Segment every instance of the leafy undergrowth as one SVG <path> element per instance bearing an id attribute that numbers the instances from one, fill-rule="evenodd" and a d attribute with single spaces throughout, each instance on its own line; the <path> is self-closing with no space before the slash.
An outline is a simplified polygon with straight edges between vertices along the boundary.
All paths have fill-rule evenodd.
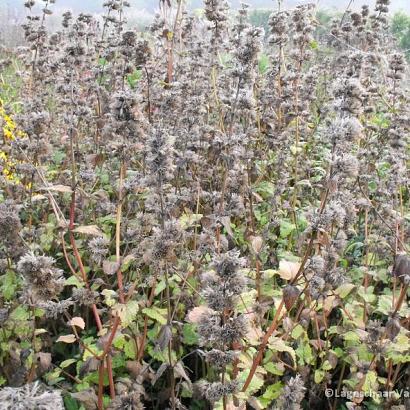
<path id="1" fill-rule="evenodd" d="M 182 3 L 160 2 L 160 11 L 148 32 L 138 33 L 126 27 L 127 1 L 106 1 L 107 13 L 99 26 L 91 15 L 63 13 L 61 31 L 49 34 L 43 25 L 55 2 L 45 1 L 38 13 L 33 1 L 27 1 L 26 46 L 9 52 L 1 63 L 3 84 L 0 111 L 2 125 L 0 215 L 0 407 L 8 409 L 42 408 L 93 409 L 314 409 L 404 409 L 409 402 L 410 356 L 408 287 L 410 280 L 408 241 L 410 231 L 408 149 L 409 124 L 408 65 L 389 34 L 386 0 L 378 0 L 374 13 L 365 6 L 360 13 L 348 12 L 331 24 L 331 33 L 318 26 L 313 5 L 272 13 L 268 33 L 248 23 L 246 5 L 234 13 L 222 0 L 205 0 L 203 15 L 189 16 Z"/>

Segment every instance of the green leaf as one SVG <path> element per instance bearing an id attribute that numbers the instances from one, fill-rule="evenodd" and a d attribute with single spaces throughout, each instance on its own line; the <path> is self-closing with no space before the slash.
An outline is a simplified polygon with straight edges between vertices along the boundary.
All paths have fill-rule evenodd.
<path id="1" fill-rule="evenodd" d="M 184 213 L 179 219 L 180 224 L 183 230 L 194 226 L 198 224 L 203 216 L 203 214 L 192 214 Z"/>
<path id="2" fill-rule="evenodd" d="M 136 318 L 139 308 L 138 302 L 136 301 L 130 301 L 125 304 L 117 304 L 112 307 L 112 310 L 114 314 L 118 314 L 119 318 L 120 316 L 122 326 L 125 327 L 129 326 Z"/>
<path id="3" fill-rule="evenodd" d="M 373 286 L 369 286 L 366 290 L 363 285 L 358 290 L 358 294 L 365 302 L 370 304 L 376 301 L 377 298 L 375 294 L 374 293 L 374 288 Z"/>
<path id="4" fill-rule="evenodd" d="M 298 357 L 300 360 L 299 361 L 301 365 L 314 363 L 315 357 L 312 348 L 309 343 L 303 343 L 296 349 L 296 353 Z"/>
<path id="5" fill-rule="evenodd" d="M 262 403 L 264 406 L 268 406 L 273 400 L 277 399 L 280 395 L 282 390 L 283 385 L 280 381 L 270 385 L 269 385 L 260 399 Z"/>
<path id="6" fill-rule="evenodd" d="M 104 301 L 107 306 L 114 306 L 116 302 L 117 293 L 113 290 L 109 289 L 104 289 L 101 293 L 104 297 Z"/>
<path id="7" fill-rule="evenodd" d="M 377 299 L 377 307 L 375 311 L 381 313 L 385 315 L 389 315 L 392 310 L 393 303 L 392 302 L 392 295 L 390 294 L 388 295 L 379 295 Z M 406 304 L 402 304 L 402 306 L 398 313 L 402 316 L 406 317 L 410 315 L 410 309 L 408 305 Z"/>
<path id="8" fill-rule="evenodd" d="M 10 315 L 10 319 L 20 321 L 25 321 L 29 319 L 30 315 L 26 307 L 22 306 L 18 306 Z"/>
<path id="9" fill-rule="evenodd" d="M 157 307 L 154 307 L 150 308 L 145 308 L 141 311 L 147 316 L 163 325 L 167 323 L 167 316 L 166 318 L 167 313 L 167 309 L 162 309 Z"/>
<path id="10" fill-rule="evenodd" d="M 345 283 L 341 285 L 335 290 L 335 294 L 339 296 L 342 300 L 343 299 L 348 296 L 351 291 L 355 288 L 355 285 L 350 283 Z"/>
<path id="11" fill-rule="evenodd" d="M 279 376 L 284 374 L 284 366 L 282 365 L 283 368 L 280 368 L 279 364 L 277 363 L 270 362 L 265 365 L 264 366 L 265 370 L 272 374 L 276 375 L 280 375 Z"/>
<path id="12" fill-rule="evenodd" d="M 280 223 L 280 237 L 283 238 L 287 238 L 296 228 L 295 224 L 292 223 L 286 220 L 281 220 Z"/>
<path id="13" fill-rule="evenodd" d="M 73 275 L 71 276 L 65 280 L 65 285 L 68 286 L 74 286 L 78 288 L 83 288 L 84 286 L 84 284 L 75 276 Z"/>
<path id="14" fill-rule="evenodd" d="M 363 385 L 362 390 L 365 392 L 376 391 L 378 387 L 377 378 L 377 373 L 374 371 L 368 371 L 365 376 L 365 381 Z"/>
<path id="15" fill-rule="evenodd" d="M 79 406 L 77 401 L 71 396 L 69 395 L 67 395 L 63 397 L 65 409 L 68 410 L 79 410 Z"/>
<path id="16" fill-rule="evenodd" d="M 332 365 L 330 364 L 329 360 L 325 360 L 325 361 L 322 366 L 322 369 L 326 371 L 330 370 L 332 369 Z"/>
<path id="17" fill-rule="evenodd" d="M 314 381 L 316 384 L 320 384 L 324 378 L 326 373 L 324 370 L 318 369 L 319 370 L 315 370 L 314 377 Z"/>
<path id="18" fill-rule="evenodd" d="M 255 374 L 250 383 L 245 393 L 248 395 L 250 395 L 258 391 L 264 384 L 264 383 L 263 379 L 256 374 Z M 248 376 L 251 369 L 247 369 L 240 373 L 238 377 L 238 381 L 242 384 L 244 383 Z"/>
<path id="19" fill-rule="evenodd" d="M 259 58 L 258 65 L 259 70 L 260 74 L 265 74 L 267 71 L 269 67 L 269 58 L 266 54 L 262 53 Z"/>
<path id="20" fill-rule="evenodd" d="M 0 292 L 5 299 L 7 300 L 11 300 L 15 295 L 15 293 L 18 287 L 18 281 L 16 276 L 14 272 L 10 270 L 8 270 L 5 275 L 1 276 L 0 279 L 2 285 L 0 289 Z"/>
<path id="21" fill-rule="evenodd" d="M 50 385 L 54 385 L 59 382 L 65 379 L 59 375 L 61 375 L 61 369 L 57 368 L 54 369 L 54 370 L 50 372 L 45 374 L 44 377 L 48 384 Z"/>
<path id="22" fill-rule="evenodd" d="M 296 325 L 294 329 L 293 329 L 291 334 L 292 338 L 297 339 L 305 333 L 305 331 L 303 327 L 299 324 L 297 325 Z"/>
<path id="23" fill-rule="evenodd" d="M 67 359 L 60 363 L 59 367 L 61 368 L 65 368 L 71 365 L 72 364 L 76 363 L 76 359 Z"/>
<path id="24" fill-rule="evenodd" d="M 296 364 L 296 354 L 294 350 L 294 349 L 289 346 L 286 345 L 285 341 L 277 337 L 271 337 L 269 340 L 269 348 L 275 351 L 284 352 L 286 352 L 290 354 L 295 364 Z"/>
<path id="25" fill-rule="evenodd" d="M 127 78 L 128 83 L 131 88 L 134 88 L 138 82 L 142 77 L 142 70 L 138 69 L 133 72 L 133 73 L 128 75 Z"/>
<path id="26" fill-rule="evenodd" d="M 165 280 L 162 280 L 158 282 L 155 289 L 155 296 L 159 295 L 166 287 L 166 285 Z"/>
<path id="27" fill-rule="evenodd" d="M 197 334 L 195 330 L 195 324 L 185 323 L 183 326 L 183 340 L 184 344 L 189 345 L 194 345 L 198 344 L 199 339 Z"/>
<path id="28" fill-rule="evenodd" d="M 349 331 L 343 334 L 343 336 L 344 340 L 349 341 L 355 342 L 359 342 L 360 341 L 360 337 L 359 336 L 356 332 L 352 331 Z"/>
<path id="29" fill-rule="evenodd" d="M 135 359 L 136 355 L 135 341 L 131 339 L 132 340 L 129 340 L 124 343 L 124 353 L 127 358 L 131 359 Z"/>

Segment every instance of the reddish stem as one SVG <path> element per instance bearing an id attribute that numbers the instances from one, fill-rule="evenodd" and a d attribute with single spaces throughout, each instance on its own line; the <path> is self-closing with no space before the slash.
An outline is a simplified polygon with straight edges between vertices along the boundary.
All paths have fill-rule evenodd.
<path id="1" fill-rule="evenodd" d="M 243 393 L 248 388 L 252 380 L 258 366 L 262 360 L 264 352 L 268 343 L 270 337 L 276 329 L 278 325 L 280 316 L 284 305 L 284 301 L 282 300 L 275 314 L 274 318 L 261 343 L 257 354 L 253 361 L 251 369 L 242 389 Z"/>

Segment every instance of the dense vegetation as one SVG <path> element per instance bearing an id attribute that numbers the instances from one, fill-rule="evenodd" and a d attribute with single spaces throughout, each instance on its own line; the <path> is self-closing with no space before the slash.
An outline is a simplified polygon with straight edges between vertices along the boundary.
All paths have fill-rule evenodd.
<path id="1" fill-rule="evenodd" d="M 127 29 L 128 1 L 106 0 L 103 24 L 99 26 L 91 15 L 64 13 L 61 31 L 48 33 L 45 24 L 55 1 L 42 0 L 42 14 L 33 13 L 34 0 L 27 0 L 28 17 L 24 29 L 26 46 L 4 51 L 1 68 L 0 207 L 0 409 L 291 409 L 404 409 L 409 405 L 410 357 L 408 286 L 410 282 L 409 234 L 409 110 L 408 63 L 397 45 L 408 21 L 402 16 L 389 27 L 388 0 L 378 0 L 375 11 L 347 12 L 323 24 L 312 4 L 272 13 L 265 31 L 251 24 L 247 5 L 232 14 L 224 0 L 204 0 L 204 15 L 189 15 L 181 1 L 163 1 L 148 33 Z"/>

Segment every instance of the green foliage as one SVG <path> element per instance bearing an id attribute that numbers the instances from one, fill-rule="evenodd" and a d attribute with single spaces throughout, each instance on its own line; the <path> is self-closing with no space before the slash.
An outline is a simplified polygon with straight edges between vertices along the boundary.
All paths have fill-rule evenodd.
<path id="1" fill-rule="evenodd" d="M 408 59 L 410 59 L 410 16 L 402 12 L 398 12 L 393 15 L 391 22 L 391 29 L 393 33 L 397 39 L 400 48 L 404 50 Z"/>

